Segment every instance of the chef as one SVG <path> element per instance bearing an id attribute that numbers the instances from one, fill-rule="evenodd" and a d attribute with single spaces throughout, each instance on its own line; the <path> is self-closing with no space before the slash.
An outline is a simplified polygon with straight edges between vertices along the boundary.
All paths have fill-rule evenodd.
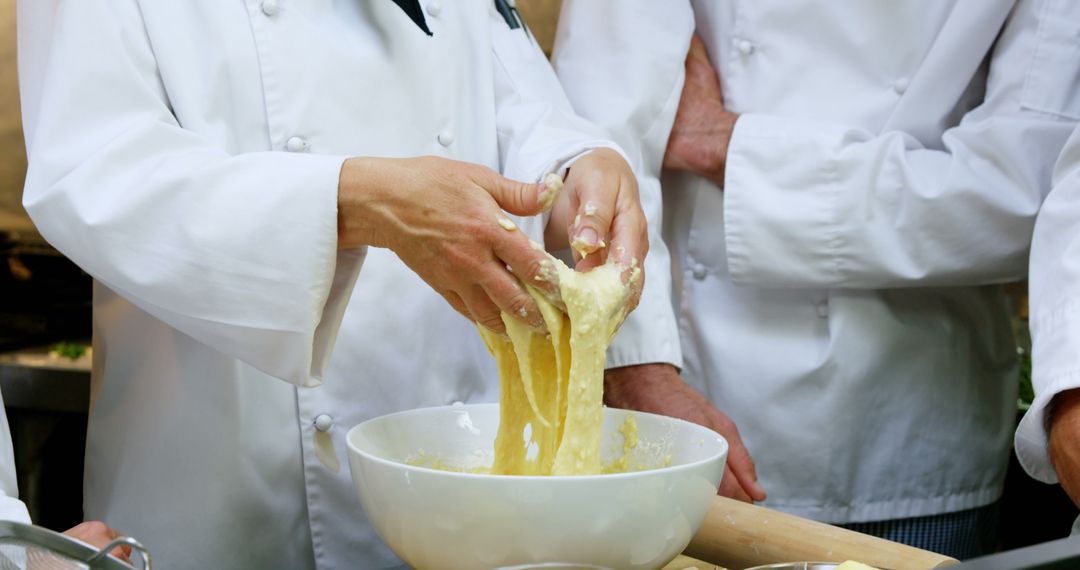
<path id="1" fill-rule="evenodd" d="M 234 568 L 375 568 L 396 563 L 365 522 L 343 463 L 345 430 L 362 419 L 406 407 L 494 398 L 495 375 L 469 321 L 500 330 L 500 308 L 540 327 L 539 313 L 515 277 L 553 294 L 558 285 L 534 279 L 547 254 L 532 249 L 529 236 L 557 249 L 572 240 L 587 254 L 579 269 L 601 262 L 617 263 L 629 274 L 643 262 L 648 242 L 636 182 L 624 159 L 602 131 L 573 115 L 550 68 L 512 9 L 489 1 L 194 0 L 185 2 L 28 0 L 19 4 L 20 78 L 29 163 L 24 203 L 42 234 L 94 277 L 94 368 L 85 478 L 85 511 L 138 535 L 165 567 Z M 644 288 L 642 307 L 655 321 L 629 325 L 619 365 L 677 361 L 679 352 L 669 300 Z M 552 196 L 540 182 L 551 172 L 565 177 L 565 188 L 542 229 L 537 217 L 506 221 L 503 214 L 538 215 Z M 330 357 L 336 339 L 344 357 Z"/>
<path id="2" fill-rule="evenodd" d="M 705 394 L 737 424 L 768 496 L 765 505 L 963 558 L 992 547 L 996 502 L 1001 495 L 1015 411 L 1017 375 L 1014 343 L 1002 296 L 995 284 L 1024 277 L 1033 219 L 1049 186 L 1051 166 L 1080 115 L 1080 3 L 1056 0 L 862 2 L 748 1 L 607 2 L 568 0 L 563 5 L 553 63 L 577 112 L 611 129 L 629 154 L 644 153 L 655 174 L 664 164 L 664 234 L 670 249 L 684 360 L 682 376 Z"/>
<path id="3" fill-rule="evenodd" d="M 1080 128 L 1070 138 L 1055 167 L 1053 187 L 1037 217 L 1031 251 L 1029 283 L 1030 319 L 1033 352 L 1032 373 L 1035 398 L 1016 431 L 1015 448 L 1020 463 L 1031 476 L 1046 483 L 1059 482 L 1074 503 L 1080 506 L 1080 268 L 1076 265 L 1080 257 Z M 1074 534 L 1080 533 L 1080 518 L 1072 529 Z"/>

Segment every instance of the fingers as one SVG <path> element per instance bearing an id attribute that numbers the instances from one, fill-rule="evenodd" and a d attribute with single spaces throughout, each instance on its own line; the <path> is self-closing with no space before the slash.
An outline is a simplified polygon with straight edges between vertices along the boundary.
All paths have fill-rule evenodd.
<path id="1" fill-rule="evenodd" d="M 526 284 L 537 289 L 550 298 L 558 298 L 558 274 L 552 257 L 544 250 L 542 245 L 531 241 L 521 233 L 506 235 L 494 241 L 493 246 L 495 255 L 509 268 L 512 275 L 521 284 Z M 533 307 L 527 307 L 531 311 Z"/>
<path id="2" fill-rule="evenodd" d="M 502 321 L 500 309 L 480 287 L 474 287 L 467 293 L 463 295 L 462 299 L 467 309 L 469 318 L 479 325 L 498 333 L 505 334 L 505 327 Z"/>
<path id="3" fill-rule="evenodd" d="M 490 279 L 482 280 L 483 293 L 503 312 L 527 324 L 536 331 L 546 332 L 546 326 L 542 316 L 534 300 L 516 278 L 504 270 L 500 275 L 492 275 Z"/>
<path id="4" fill-rule="evenodd" d="M 573 174 L 570 181 L 575 186 L 571 192 L 571 207 L 575 214 L 569 233 L 571 246 L 576 253 L 585 259 L 607 246 L 608 234 L 615 216 L 615 210 L 621 184 L 618 175 L 599 169 L 592 169 L 584 172 Z M 598 264 L 601 256 L 597 256 L 599 261 L 592 262 L 591 266 Z"/>
<path id="5" fill-rule="evenodd" d="M 103 548 L 110 542 L 121 536 L 118 532 L 99 521 L 86 521 L 64 532 L 63 534 L 79 540 L 97 548 Z M 126 561 L 129 559 L 131 551 L 130 546 L 121 546 L 112 550 L 109 554 Z"/>
<path id="6" fill-rule="evenodd" d="M 753 502 L 748 494 L 743 490 L 732 471 L 729 467 L 725 467 L 725 470 L 718 493 L 719 495 L 740 501 L 749 503 Z"/>
<path id="7" fill-rule="evenodd" d="M 748 497 L 756 501 L 763 501 L 766 497 L 766 492 L 757 482 L 756 465 L 742 441 L 737 427 L 724 417 L 720 422 L 723 426 L 718 426 L 729 443 L 729 450 L 727 462 L 727 469 L 733 474 L 733 478 Z"/>
<path id="8" fill-rule="evenodd" d="M 536 215 L 549 208 L 562 187 L 562 180 L 557 176 L 550 176 L 541 184 L 530 184 L 506 178 L 488 169 L 477 169 L 473 177 L 473 182 L 491 195 L 502 209 L 512 214 L 523 216 Z"/>

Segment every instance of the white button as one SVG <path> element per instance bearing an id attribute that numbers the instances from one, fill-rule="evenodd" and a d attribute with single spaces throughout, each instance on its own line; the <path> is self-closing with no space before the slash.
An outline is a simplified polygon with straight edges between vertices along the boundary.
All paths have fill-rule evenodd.
<path id="1" fill-rule="evenodd" d="M 702 280 L 706 277 L 708 273 L 707 269 L 704 265 L 700 263 L 696 263 L 692 269 L 692 273 L 693 277 L 697 280 Z"/>
<path id="2" fill-rule="evenodd" d="M 450 145 L 454 142 L 454 137 L 453 133 L 448 130 L 444 130 L 437 135 L 437 139 L 440 144 L 445 147 Z"/>
<path id="3" fill-rule="evenodd" d="M 285 149 L 290 152 L 304 152 L 309 148 L 309 144 L 303 137 L 293 136 L 286 141 Z"/>
<path id="4" fill-rule="evenodd" d="M 828 299 L 819 301 L 816 305 L 816 310 L 817 314 L 820 318 L 824 318 L 828 317 L 829 312 Z"/>
<path id="5" fill-rule="evenodd" d="M 742 55 L 747 56 L 751 54 L 754 50 L 754 46 L 749 40 L 743 39 L 739 39 L 741 40 L 736 40 L 735 45 L 737 49 Z"/>
<path id="6" fill-rule="evenodd" d="M 909 80 L 906 78 L 900 78 L 895 80 L 893 84 L 893 88 L 896 93 L 901 95 L 905 93 L 909 85 Z"/>
<path id="7" fill-rule="evenodd" d="M 263 0 L 261 4 L 261 9 L 264 14 L 269 17 L 276 16 L 280 11 L 280 5 L 279 0 Z"/>
<path id="8" fill-rule="evenodd" d="M 314 422 L 313 423 L 316 429 L 321 432 L 326 432 L 330 430 L 334 424 L 333 418 L 329 415 L 325 414 L 320 414 L 314 418 Z"/>
<path id="9" fill-rule="evenodd" d="M 426 9 L 427 14 L 432 17 L 438 17 L 441 13 L 442 7 L 440 2 L 436 1 L 433 1 L 427 4 Z"/>

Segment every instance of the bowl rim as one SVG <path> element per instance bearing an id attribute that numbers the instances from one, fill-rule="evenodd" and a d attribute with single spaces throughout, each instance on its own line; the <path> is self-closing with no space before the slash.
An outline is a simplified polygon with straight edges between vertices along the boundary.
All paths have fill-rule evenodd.
<path id="1" fill-rule="evenodd" d="M 604 473 L 581 475 L 514 475 L 450 471 L 409 464 L 380 457 L 360 449 L 353 444 L 353 433 L 370 423 L 416 412 L 443 409 L 464 411 L 473 408 L 497 408 L 499 403 L 467 403 L 414 408 L 386 414 L 365 420 L 349 429 L 345 438 L 348 451 L 383 465 L 400 468 L 408 472 L 428 473 L 467 479 L 509 481 L 539 481 L 559 483 L 587 480 L 591 481 L 651 476 L 697 469 L 722 457 L 725 465 L 730 448 L 726 438 L 710 428 L 678 418 L 651 413 L 604 406 L 605 410 L 615 410 L 636 415 L 652 416 L 666 420 L 689 425 L 696 429 L 704 430 L 720 444 L 721 448 L 719 452 L 697 461 L 676 465 L 636 471 L 617 473 Z"/>

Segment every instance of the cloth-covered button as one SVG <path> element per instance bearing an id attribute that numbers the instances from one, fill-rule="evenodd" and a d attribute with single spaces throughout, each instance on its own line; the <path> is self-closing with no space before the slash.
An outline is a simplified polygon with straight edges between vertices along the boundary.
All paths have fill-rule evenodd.
<path id="1" fill-rule="evenodd" d="M 276 16 L 280 11 L 280 4 L 279 0 L 263 0 L 261 4 L 261 9 L 264 14 L 269 17 Z"/>
<path id="2" fill-rule="evenodd" d="M 314 419 L 313 423 L 316 429 L 321 432 L 327 432 L 333 427 L 334 423 L 333 418 L 327 414 L 319 414 Z"/>
<path id="3" fill-rule="evenodd" d="M 437 134 L 437 140 L 442 146 L 446 147 L 452 144 L 454 140 L 454 136 L 452 132 L 448 130 L 445 130 Z"/>
<path id="4" fill-rule="evenodd" d="M 441 14 L 442 8 L 442 4 L 438 1 L 433 1 L 427 4 L 426 9 L 427 14 L 432 17 L 437 17 Z"/>
<path id="5" fill-rule="evenodd" d="M 827 318 L 829 313 L 829 308 L 828 301 L 829 300 L 825 299 L 820 301 L 816 304 L 816 309 L 817 315 L 821 318 Z"/>
<path id="6" fill-rule="evenodd" d="M 287 139 L 285 147 L 288 152 L 304 152 L 309 148 L 309 144 L 305 138 L 294 136 Z"/>
<path id="7" fill-rule="evenodd" d="M 735 47 L 743 56 L 747 56 L 753 53 L 754 49 L 754 44 L 746 39 L 739 39 L 735 41 Z"/>
<path id="8" fill-rule="evenodd" d="M 896 93 L 901 95 L 905 93 L 908 88 L 909 84 L 909 80 L 906 78 L 897 78 L 893 83 L 893 88 Z"/>
<path id="9" fill-rule="evenodd" d="M 692 268 L 691 272 L 693 276 L 696 280 L 703 280 L 707 276 L 708 272 L 707 267 L 700 263 L 696 263 Z"/>

